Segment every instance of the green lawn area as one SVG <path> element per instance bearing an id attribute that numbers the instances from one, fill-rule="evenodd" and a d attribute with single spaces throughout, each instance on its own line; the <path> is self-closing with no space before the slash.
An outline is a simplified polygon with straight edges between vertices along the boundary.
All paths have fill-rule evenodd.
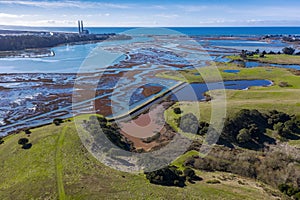
<path id="1" fill-rule="evenodd" d="M 9 199 L 171 199 L 213 199 L 272 199 L 271 195 L 263 190 L 259 183 L 246 179 L 247 185 L 241 185 L 235 181 L 221 181 L 221 184 L 207 184 L 206 181 L 215 178 L 221 177 L 221 173 L 212 173 L 197 171 L 197 174 L 205 180 L 192 184 L 188 184 L 185 188 L 171 187 L 166 187 L 150 184 L 145 178 L 143 174 L 138 175 L 117 171 L 106 166 L 97 161 L 83 146 L 77 134 L 75 126 L 73 122 L 65 122 L 59 126 L 49 125 L 31 130 L 32 132 L 29 138 L 24 132 L 8 136 L 4 138 L 4 143 L 0 145 L 0 174 L 1 178 L 0 187 L 0 195 L 2 200 Z M 33 145 L 30 149 L 24 151 L 18 143 L 19 138 L 27 137 Z M 179 166 L 183 161 L 186 156 L 190 156 L 190 153 L 176 161 Z M 222 173 L 222 176 L 233 176 L 230 174 Z"/>
<path id="2" fill-rule="evenodd" d="M 275 109 L 290 114 L 294 114 L 300 117 L 300 76 L 295 75 L 289 70 L 281 68 L 262 67 L 254 68 L 238 68 L 236 65 L 232 64 L 219 64 L 218 67 L 220 74 L 224 80 L 242 80 L 265 79 L 273 81 L 273 85 L 268 87 L 252 87 L 248 90 L 226 90 L 226 104 L 227 116 L 230 116 L 242 109 L 256 109 L 260 111 L 265 112 Z M 212 102 L 179 102 L 168 109 L 165 113 L 165 118 L 170 125 L 176 130 L 179 130 L 176 124 L 176 120 L 181 116 L 174 113 L 173 109 L 176 107 L 180 107 L 183 112 L 182 115 L 189 113 L 193 113 L 198 117 L 200 121 L 205 121 L 209 122 L 211 119 Z M 203 82 L 203 79 L 199 76 L 195 75 L 196 70 L 187 70 L 180 73 L 190 82 Z M 182 77 L 178 75 L 171 75 L 167 73 L 162 73 L 157 76 L 183 81 Z M 240 72 L 236 74 L 222 72 L 226 69 L 231 69 L 240 70 Z M 281 87 L 278 85 L 282 82 L 286 82 L 291 86 L 287 87 Z M 208 73 L 210 67 L 205 67 L 199 71 L 201 72 Z M 208 93 L 213 97 L 217 91 L 209 91 Z"/>
<path id="3" fill-rule="evenodd" d="M 295 55 L 277 54 L 272 54 L 268 55 L 264 55 L 266 56 L 264 58 L 260 58 L 259 55 L 249 56 L 247 56 L 247 60 L 259 61 L 260 62 L 274 64 L 281 64 L 296 65 L 300 65 L 300 56 Z M 227 58 L 234 60 L 241 60 L 241 57 L 238 55 L 234 55 L 232 56 L 227 56 Z"/>

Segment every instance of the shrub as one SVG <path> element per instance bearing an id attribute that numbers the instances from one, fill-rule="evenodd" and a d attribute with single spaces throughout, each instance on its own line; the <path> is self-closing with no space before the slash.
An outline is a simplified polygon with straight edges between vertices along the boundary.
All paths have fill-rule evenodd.
<path id="1" fill-rule="evenodd" d="M 214 179 L 206 181 L 206 183 L 211 184 L 220 184 L 221 182 L 220 181 L 216 179 Z"/>
<path id="2" fill-rule="evenodd" d="M 237 141 L 240 143 L 246 143 L 250 141 L 251 139 L 251 134 L 249 130 L 245 128 L 244 128 L 240 130 L 238 135 L 237 136 Z"/>
<path id="3" fill-rule="evenodd" d="M 191 113 L 189 113 L 185 115 L 179 119 L 180 125 L 180 129 L 185 132 L 196 134 L 198 133 L 199 128 L 198 121 L 197 117 L 193 114 Z"/>
<path id="4" fill-rule="evenodd" d="M 24 130 L 25 134 L 29 135 L 30 133 L 31 135 L 31 131 L 29 129 L 25 129 L 27 130 Z"/>
<path id="5" fill-rule="evenodd" d="M 23 145 L 27 144 L 29 141 L 27 138 L 21 138 L 18 140 L 18 144 Z"/>
<path id="6" fill-rule="evenodd" d="M 32 145 L 31 143 L 27 143 L 27 144 L 22 145 L 22 149 L 29 149 L 33 146 Z"/>
<path id="7" fill-rule="evenodd" d="M 289 87 L 291 86 L 287 83 L 289 82 L 280 82 L 279 85 L 281 87 Z"/>
<path id="8" fill-rule="evenodd" d="M 57 126 L 59 126 L 62 122 L 63 124 L 63 119 L 57 118 L 53 120 L 53 123 Z"/>
<path id="9" fill-rule="evenodd" d="M 177 114 L 181 114 L 182 112 L 180 108 L 177 107 L 173 109 L 174 113 Z"/>
<path id="10" fill-rule="evenodd" d="M 192 178 L 196 175 L 194 170 L 190 168 L 186 168 L 186 170 L 185 168 L 183 172 L 184 176 Z"/>
<path id="11" fill-rule="evenodd" d="M 150 183 L 167 186 L 173 186 L 184 187 L 185 185 L 185 178 L 181 176 L 182 172 L 175 167 L 173 166 L 169 166 L 152 172 L 146 172 L 146 177 L 150 182 Z"/>
<path id="12" fill-rule="evenodd" d="M 290 47 L 286 47 L 282 49 L 282 52 L 285 54 L 290 55 L 294 54 L 295 50 L 294 48 Z"/>

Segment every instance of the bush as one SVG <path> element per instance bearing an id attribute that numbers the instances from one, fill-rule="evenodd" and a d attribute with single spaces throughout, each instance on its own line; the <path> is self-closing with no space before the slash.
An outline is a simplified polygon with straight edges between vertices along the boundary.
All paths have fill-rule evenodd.
<path id="1" fill-rule="evenodd" d="M 150 182 L 150 183 L 167 186 L 173 186 L 184 187 L 185 185 L 185 177 L 181 176 L 182 172 L 175 167 L 173 166 L 169 166 L 162 169 L 160 169 L 156 171 L 150 172 L 146 172 L 146 177 Z"/>
<path id="2" fill-rule="evenodd" d="M 282 52 L 285 54 L 290 55 L 294 54 L 295 50 L 294 48 L 290 47 L 286 47 L 282 49 Z"/>
<path id="3" fill-rule="evenodd" d="M 33 146 L 32 145 L 31 143 L 27 143 L 27 144 L 22 145 L 22 149 L 29 149 Z"/>
<path id="4" fill-rule="evenodd" d="M 25 129 L 27 130 L 24 130 L 25 134 L 29 135 L 30 133 L 31 135 L 31 131 L 29 129 Z"/>
<path id="5" fill-rule="evenodd" d="M 280 82 L 279 85 L 281 87 L 289 87 L 291 86 L 287 83 L 289 82 Z"/>
<path id="6" fill-rule="evenodd" d="M 177 114 L 181 114 L 182 112 L 180 108 L 177 107 L 173 109 L 174 113 Z"/>
<path id="7" fill-rule="evenodd" d="M 63 119 L 57 118 L 53 120 L 53 123 L 57 126 L 59 126 L 62 122 L 63 124 Z"/>
<path id="8" fill-rule="evenodd" d="M 192 178 L 196 176 L 194 175 L 196 175 L 194 170 L 190 168 L 186 168 L 186 170 L 185 168 L 183 172 L 184 176 Z"/>
<path id="9" fill-rule="evenodd" d="M 198 133 L 199 128 L 198 121 L 197 117 L 193 114 L 191 113 L 189 113 L 185 115 L 179 119 L 180 127 L 181 130 L 185 132 L 196 134 Z"/>
<path id="10" fill-rule="evenodd" d="M 250 141 L 251 139 L 251 134 L 249 130 L 245 128 L 244 128 L 240 130 L 238 135 L 237 136 L 237 141 L 240 143 L 246 143 Z"/>
<path id="11" fill-rule="evenodd" d="M 4 142 L 1 137 L 0 141 L 0 145 L 4 143 Z"/>
<path id="12" fill-rule="evenodd" d="M 29 141 L 27 138 L 21 138 L 18 140 L 18 144 L 23 145 L 27 144 Z"/>
<path id="13" fill-rule="evenodd" d="M 211 184 L 220 184 L 221 182 L 220 181 L 216 179 L 214 179 L 206 181 L 206 183 Z"/>

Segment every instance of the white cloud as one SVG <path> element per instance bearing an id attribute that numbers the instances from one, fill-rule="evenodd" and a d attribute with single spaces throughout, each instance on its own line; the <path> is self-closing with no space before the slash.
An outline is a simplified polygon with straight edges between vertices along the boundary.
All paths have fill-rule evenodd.
<path id="1" fill-rule="evenodd" d="M 100 7 L 102 8 L 106 8 L 125 9 L 130 8 L 130 5 L 124 4 L 103 3 L 97 2 L 93 2 L 83 1 L 85 2 L 77 1 L 26 1 L 18 0 L 12 1 L 2 0 L 4 1 L 0 1 L 0 4 L 8 4 L 19 5 L 36 7 L 47 8 L 94 8 Z"/>
<path id="2" fill-rule="evenodd" d="M 175 14 L 158 14 L 156 15 L 155 16 L 155 17 L 159 17 L 164 18 L 171 19 L 179 17 L 179 15 Z"/>
<path id="3" fill-rule="evenodd" d="M 25 16 L 23 15 L 19 15 L 4 13 L 0 13 L 0 18 L 20 18 Z"/>

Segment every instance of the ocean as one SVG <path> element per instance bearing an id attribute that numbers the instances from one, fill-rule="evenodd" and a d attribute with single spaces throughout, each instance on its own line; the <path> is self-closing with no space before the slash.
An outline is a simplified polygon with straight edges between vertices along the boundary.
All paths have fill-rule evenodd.
<path id="1" fill-rule="evenodd" d="M 210 36 L 250 36 L 273 35 L 300 35 L 300 27 L 166 27 L 169 29 L 177 31 L 183 34 L 189 35 Z M 23 30 L 27 30 L 38 31 L 42 30 L 47 31 L 54 31 L 73 32 L 77 32 L 78 28 L 75 26 L 73 27 L 17 27 L 9 28 L 7 29 Z M 92 33 L 121 33 L 128 30 L 135 29 L 135 27 L 84 27 Z M 5 27 L 2 28 L 5 29 Z"/>

